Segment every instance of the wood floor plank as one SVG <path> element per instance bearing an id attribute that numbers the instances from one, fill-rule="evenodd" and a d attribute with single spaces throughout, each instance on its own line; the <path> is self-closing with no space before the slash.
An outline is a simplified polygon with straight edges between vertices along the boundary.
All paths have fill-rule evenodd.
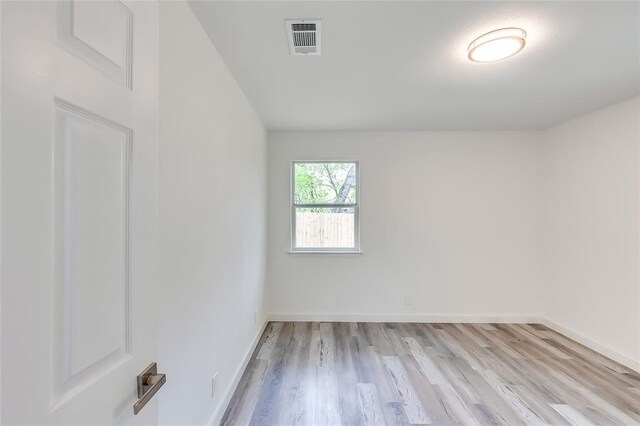
<path id="1" fill-rule="evenodd" d="M 579 412 L 570 406 L 562 404 L 551 404 L 552 408 L 562 415 L 571 425 L 576 426 L 590 426 L 594 424 Z"/>
<path id="2" fill-rule="evenodd" d="M 437 386 L 431 384 L 421 370 L 415 359 L 410 355 L 404 355 L 400 357 L 402 364 L 406 370 L 410 381 L 416 393 L 416 396 L 426 410 L 428 415 L 431 419 L 433 424 L 451 424 L 451 418 L 445 409 L 445 405 Z"/>
<path id="3" fill-rule="evenodd" d="M 363 419 L 363 424 L 367 426 L 382 426 L 387 424 L 385 418 L 382 405 L 375 385 L 371 383 L 357 383 L 358 397 L 358 401 L 360 405 Z"/>
<path id="4" fill-rule="evenodd" d="M 571 377 L 559 370 L 546 366 L 548 374 L 557 380 L 562 383 L 563 387 L 569 391 L 576 393 L 579 399 L 572 405 L 579 406 L 586 403 L 597 408 L 601 412 L 606 414 L 615 420 L 616 424 L 629 425 L 637 425 L 638 423 L 621 410 L 610 400 L 605 399 L 595 394 L 577 381 L 577 376 Z"/>
<path id="5" fill-rule="evenodd" d="M 513 425 L 538 424 L 561 425 L 640 425 L 640 374 L 621 365 L 540 324 L 302 323 L 274 322 L 267 325 L 221 421 L 223 425 L 331 426 L 436 424 L 441 425 Z"/>
<path id="6" fill-rule="evenodd" d="M 246 425 L 250 423 L 263 383 L 266 379 L 269 365 L 269 360 L 260 359 L 255 361 L 246 385 L 241 388 L 243 397 L 236 400 L 232 400 L 221 423 L 225 425 Z"/>
<path id="7" fill-rule="evenodd" d="M 418 398 L 416 393 L 400 360 L 397 356 L 383 356 L 384 362 L 390 372 L 397 391 L 400 396 L 404 411 L 410 424 L 431 424 L 432 422 L 421 402 Z"/>
<path id="8" fill-rule="evenodd" d="M 601 364 L 603 366 L 619 373 L 624 373 L 629 371 L 627 368 L 604 356 L 555 331 L 548 329 L 541 332 L 549 340 L 554 341 L 572 350 L 576 353 L 581 355 L 586 359 L 593 363 Z"/>
<path id="9" fill-rule="evenodd" d="M 519 324 L 510 325 L 516 334 L 518 334 L 527 340 L 538 346 L 551 355 L 560 359 L 572 359 L 572 356 L 548 343 L 545 339 L 542 339 L 537 336 L 521 325 Z"/>
<path id="10" fill-rule="evenodd" d="M 292 323 L 285 323 L 279 330 L 275 344 L 271 344 L 269 366 L 255 405 L 251 419 L 249 424 L 256 426 L 263 426 L 273 424 L 276 419 L 282 406 L 279 402 L 278 398 L 285 374 L 289 371 L 290 360 L 295 357 L 296 351 L 296 342 L 293 338 L 293 333 L 294 327 Z"/>
<path id="11" fill-rule="evenodd" d="M 336 372 L 335 359 L 335 345 L 332 327 L 330 323 L 322 323 L 317 331 L 312 331 L 312 340 L 309 360 L 313 382 L 314 382 L 313 391 L 309 393 L 307 401 L 311 409 L 311 422 L 308 424 L 321 425 L 340 425 L 341 423 L 339 396 Z"/>
<path id="12" fill-rule="evenodd" d="M 520 418 L 525 424 L 542 424 L 544 423 L 539 415 L 533 411 L 529 405 L 506 383 L 502 381 L 500 377 L 495 372 L 490 370 L 486 370 L 482 374 L 484 378 L 496 391 L 514 410 Z"/>
<path id="13" fill-rule="evenodd" d="M 345 323 L 333 323 L 333 333 L 335 337 L 336 350 L 335 355 L 338 383 L 339 401 L 341 420 L 343 424 L 352 425 L 358 425 L 363 423 L 362 413 L 359 402 L 354 396 L 358 393 L 358 384 L 351 351 L 351 343 L 353 339 L 349 325 Z"/>
<path id="14" fill-rule="evenodd" d="M 483 338 L 482 334 L 476 331 L 475 327 L 470 327 L 466 324 L 455 324 L 454 326 L 470 339 L 473 343 L 480 347 L 486 348 L 491 346 L 488 340 Z"/>
<path id="15" fill-rule="evenodd" d="M 415 358 L 423 373 L 432 384 L 439 385 L 444 384 L 447 382 L 439 368 L 433 360 L 428 357 L 415 338 L 407 337 L 405 340 L 409 348 L 411 355 Z"/>
<path id="16" fill-rule="evenodd" d="M 308 323 L 296 322 L 294 326 L 293 338 L 295 346 L 295 351 L 284 376 L 279 401 L 280 406 L 277 424 L 282 425 L 288 425 L 305 424 L 308 418 L 308 408 L 305 403 L 307 393 L 314 390 L 308 388 L 306 378 L 309 373 L 308 363 L 309 351 L 311 340 L 311 328 Z"/>
<path id="17" fill-rule="evenodd" d="M 447 411 L 451 420 L 460 425 L 475 425 L 479 426 L 481 423 L 476 418 L 473 412 L 474 405 L 472 402 L 470 407 L 467 402 L 465 402 L 457 391 L 449 384 L 445 384 L 437 386 L 442 395 L 442 402 L 444 406 L 448 407 Z"/>
<path id="18" fill-rule="evenodd" d="M 394 425 L 401 426 L 410 425 L 403 408 L 402 403 L 398 402 L 390 402 L 384 404 L 384 410 L 388 425 Z"/>
<path id="19" fill-rule="evenodd" d="M 266 330 L 265 329 L 266 336 L 257 357 L 259 359 L 270 359 L 272 353 L 275 348 L 276 343 L 283 325 L 282 323 L 270 323 Z"/>
<path id="20" fill-rule="evenodd" d="M 357 337 L 358 335 L 358 328 L 357 323 L 352 323 L 349 323 L 349 327 L 350 335 L 353 337 Z"/>
<path id="21" fill-rule="evenodd" d="M 373 382 L 377 387 L 379 395 L 383 403 L 401 402 L 400 397 L 393 383 L 393 381 L 389 371 L 386 367 L 383 359 L 373 346 L 371 346 L 366 348 L 365 352 L 370 365 L 371 370 L 370 371 Z"/>

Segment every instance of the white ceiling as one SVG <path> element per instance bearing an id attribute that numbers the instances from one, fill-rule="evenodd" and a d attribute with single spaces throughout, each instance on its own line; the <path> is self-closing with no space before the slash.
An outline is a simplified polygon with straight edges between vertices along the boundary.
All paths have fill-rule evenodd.
<path id="1" fill-rule="evenodd" d="M 640 2 L 445 2 L 357 1 L 231 2 L 191 2 L 192 8 L 249 99 L 271 130 L 445 130 L 535 129 L 549 126 L 640 93 Z M 467 59 L 467 46 L 476 37 L 491 30 L 509 26 L 521 27 L 528 32 L 526 48 L 513 58 L 493 64 L 473 63 Z M 284 19 L 322 19 L 322 56 L 290 56 Z"/>

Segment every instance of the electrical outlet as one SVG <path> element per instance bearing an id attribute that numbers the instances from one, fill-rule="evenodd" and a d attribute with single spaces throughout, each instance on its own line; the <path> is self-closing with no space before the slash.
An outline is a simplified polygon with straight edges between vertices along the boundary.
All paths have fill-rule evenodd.
<path id="1" fill-rule="evenodd" d="M 211 380 L 211 397 L 213 397 L 215 396 L 215 392 L 216 386 L 218 372 L 215 372 Z"/>
<path id="2" fill-rule="evenodd" d="M 404 298 L 404 303 L 406 306 L 410 306 L 411 304 L 411 299 L 409 295 L 405 295 Z"/>

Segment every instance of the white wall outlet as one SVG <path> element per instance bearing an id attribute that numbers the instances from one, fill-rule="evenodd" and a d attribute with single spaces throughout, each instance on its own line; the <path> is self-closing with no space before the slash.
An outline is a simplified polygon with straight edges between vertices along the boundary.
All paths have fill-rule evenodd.
<path id="1" fill-rule="evenodd" d="M 211 397 L 214 397 L 216 388 L 217 376 L 218 374 L 219 373 L 215 372 L 211 380 Z"/>
<path id="2" fill-rule="evenodd" d="M 405 295 L 404 298 L 404 303 L 406 306 L 410 306 L 412 301 L 411 302 L 411 297 L 409 295 Z"/>

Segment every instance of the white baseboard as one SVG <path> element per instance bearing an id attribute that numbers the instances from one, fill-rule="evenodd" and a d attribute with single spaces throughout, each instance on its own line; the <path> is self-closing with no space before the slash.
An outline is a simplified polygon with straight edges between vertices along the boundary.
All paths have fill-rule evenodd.
<path id="1" fill-rule="evenodd" d="M 225 391 L 224 396 L 214 411 L 208 425 L 213 426 L 219 425 L 221 420 L 245 370 L 258 343 L 269 321 L 270 320 L 265 320 L 255 336 L 251 344 L 236 371 L 232 381 Z"/>
<path id="2" fill-rule="evenodd" d="M 313 322 L 405 322 L 428 323 L 538 323 L 541 321 L 540 317 L 534 316 L 510 315 L 445 315 L 431 314 L 427 315 L 423 314 L 354 314 L 314 313 L 310 314 L 304 313 L 272 313 L 267 315 L 268 321 L 290 321 Z"/>
<path id="3" fill-rule="evenodd" d="M 570 329 L 545 318 L 541 318 L 541 323 L 551 329 L 587 347 L 635 371 L 640 373 L 640 360 L 635 360 L 589 338 Z"/>

